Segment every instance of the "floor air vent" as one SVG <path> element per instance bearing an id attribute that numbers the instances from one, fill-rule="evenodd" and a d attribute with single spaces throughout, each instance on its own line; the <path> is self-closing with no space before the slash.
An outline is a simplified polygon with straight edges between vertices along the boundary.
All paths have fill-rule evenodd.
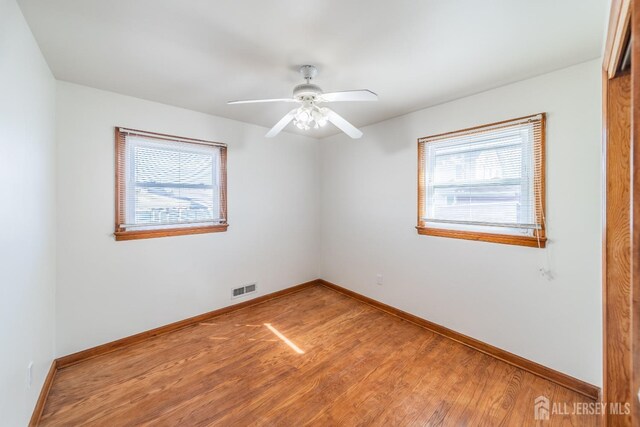
<path id="1" fill-rule="evenodd" d="M 236 298 L 244 296 L 244 295 L 256 292 L 257 287 L 256 283 L 252 283 L 241 287 L 232 289 L 232 298 Z"/>

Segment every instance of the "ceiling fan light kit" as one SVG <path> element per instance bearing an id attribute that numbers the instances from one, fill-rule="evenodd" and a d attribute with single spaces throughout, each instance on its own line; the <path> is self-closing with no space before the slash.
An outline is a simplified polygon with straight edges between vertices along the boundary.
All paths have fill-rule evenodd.
<path id="1" fill-rule="evenodd" d="M 319 107 L 311 103 L 305 103 L 296 111 L 293 122 L 296 127 L 302 130 L 308 130 L 313 127 L 313 128 L 317 129 L 326 125 L 328 121 L 328 109 Z"/>
<path id="2" fill-rule="evenodd" d="M 330 122 L 353 139 L 362 137 L 362 132 L 346 120 L 329 108 L 320 106 L 317 104 L 332 102 L 365 101 L 377 101 L 377 95 L 369 89 L 324 93 L 320 87 L 310 82 L 319 73 L 314 65 L 303 65 L 299 70 L 306 82 L 295 87 L 292 98 L 263 99 L 255 100 L 231 101 L 227 104 L 265 103 L 270 102 L 295 102 L 303 105 L 287 113 L 265 136 L 274 137 L 292 121 L 297 128 L 302 130 L 317 129 L 324 126 Z"/>

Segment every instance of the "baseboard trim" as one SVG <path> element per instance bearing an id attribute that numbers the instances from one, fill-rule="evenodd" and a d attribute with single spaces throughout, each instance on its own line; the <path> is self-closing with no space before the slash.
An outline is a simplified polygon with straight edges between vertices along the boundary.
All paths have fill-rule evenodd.
<path id="1" fill-rule="evenodd" d="M 383 303 L 322 279 L 319 279 L 319 283 L 328 288 L 378 309 L 424 328 L 483 353 L 574 391 L 596 401 L 599 399 L 600 389 L 593 385 L 571 376 L 550 368 L 468 336 Z"/>
<path id="2" fill-rule="evenodd" d="M 318 279 L 307 282 L 236 304 L 225 307 L 209 312 L 185 319 L 153 329 L 110 342 L 71 354 L 57 359 L 57 365 L 58 369 L 64 368 L 91 358 L 99 356 L 149 339 L 154 337 L 179 330 L 224 314 L 241 309 L 253 306 L 287 295 L 294 293 L 319 284 Z"/>
<path id="3" fill-rule="evenodd" d="M 55 359 L 52 363 L 35 406 L 29 426 L 34 427 L 39 424 L 48 396 L 58 370 L 104 354 L 112 352 L 147 340 L 154 337 L 176 331 L 233 311 L 261 304 L 271 300 L 295 293 L 314 286 L 320 285 L 436 333 L 457 342 L 579 393 L 593 400 L 598 400 L 600 388 L 573 377 L 460 333 L 365 296 L 322 279 L 316 279 L 272 293 L 156 328 Z"/>
<path id="4" fill-rule="evenodd" d="M 51 388 L 57 371 L 64 368 L 101 355 L 106 354 L 125 347 L 142 342 L 154 337 L 176 331 L 230 312 L 257 305 L 288 295 L 301 291 L 310 287 L 320 285 L 320 281 L 316 279 L 278 291 L 202 314 L 117 340 L 65 356 L 53 360 L 37 401 L 29 425 L 31 427 L 38 426 Z"/>
<path id="5" fill-rule="evenodd" d="M 29 427 L 34 427 L 38 425 L 40 421 L 44 408 L 47 399 L 56 374 L 58 368 L 57 364 L 57 360 L 54 359 L 51 364 L 50 368 L 44 382 L 35 406 L 29 423 Z"/>

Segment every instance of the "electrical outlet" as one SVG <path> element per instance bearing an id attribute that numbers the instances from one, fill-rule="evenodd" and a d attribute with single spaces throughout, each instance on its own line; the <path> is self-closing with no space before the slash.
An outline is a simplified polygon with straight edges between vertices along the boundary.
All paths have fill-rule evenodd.
<path id="1" fill-rule="evenodd" d="M 31 389 L 33 376 L 33 368 L 34 362 L 32 361 L 30 361 L 27 368 L 27 376 L 26 383 L 27 389 Z"/>
<path id="2" fill-rule="evenodd" d="M 376 283 L 378 286 L 382 286 L 383 284 L 383 275 L 381 274 L 377 274 L 376 277 Z"/>

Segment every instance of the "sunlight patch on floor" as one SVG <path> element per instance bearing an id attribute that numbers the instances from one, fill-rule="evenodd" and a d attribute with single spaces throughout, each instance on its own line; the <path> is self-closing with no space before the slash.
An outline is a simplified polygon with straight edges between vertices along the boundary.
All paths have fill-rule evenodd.
<path id="1" fill-rule="evenodd" d="M 302 350 L 298 347 L 285 336 L 269 323 L 265 323 L 264 325 L 279 338 L 297 353 L 300 354 L 304 354 L 304 351 Z"/>

